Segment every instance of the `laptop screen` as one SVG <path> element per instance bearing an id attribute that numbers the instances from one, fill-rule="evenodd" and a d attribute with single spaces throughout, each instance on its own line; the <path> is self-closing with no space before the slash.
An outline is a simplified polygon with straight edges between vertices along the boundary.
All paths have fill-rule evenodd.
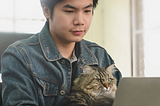
<path id="1" fill-rule="evenodd" d="M 114 106 L 160 106 L 160 78 L 158 77 L 127 77 L 129 78 L 125 77 L 121 79 L 117 90 L 115 99 L 113 105 Z"/>

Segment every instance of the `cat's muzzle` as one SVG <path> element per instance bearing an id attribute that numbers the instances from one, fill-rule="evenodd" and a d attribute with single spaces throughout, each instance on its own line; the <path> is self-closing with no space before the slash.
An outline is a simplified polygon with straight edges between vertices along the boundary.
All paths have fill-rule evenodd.
<path id="1" fill-rule="evenodd" d="M 111 89 L 108 87 L 109 88 L 105 87 L 104 88 L 105 91 L 109 91 Z"/>

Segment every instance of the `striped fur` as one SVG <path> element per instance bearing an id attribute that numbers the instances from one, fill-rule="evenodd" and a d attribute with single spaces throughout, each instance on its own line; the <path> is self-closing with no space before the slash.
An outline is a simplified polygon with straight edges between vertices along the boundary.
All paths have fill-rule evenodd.
<path id="1" fill-rule="evenodd" d="M 86 64 L 83 68 L 83 74 L 80 75 L 74 82 L 74 86 L 73 86 L 70 94 L 62 101 L 61 106 L 96 106 L 95 104 L 98 103 L 102 102 L 105 99 L 104 104 L 106 104 L 101 106 L 111 106 L 108 104 L 112 104 L 115 96 L 116 88 L 117 90 L 116 83 L 117 82 L 116 80 L 113 76 L 112 73 L 112 69 L 114 66 L 115 65 L 111 65 L 111 66 L 107 68 L 97 67 L 91 67 L 87 65 Z M 100 106 L 100 105 L 101 104 L 97 105 Z"/>

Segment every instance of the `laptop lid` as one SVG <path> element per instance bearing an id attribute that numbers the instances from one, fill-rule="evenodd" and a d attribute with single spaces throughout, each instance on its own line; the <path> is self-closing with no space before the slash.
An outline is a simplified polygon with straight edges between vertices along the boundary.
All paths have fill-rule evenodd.
<path id="1" fill-rule="evenodd" d="M 113 105 L 114 106 L 160 106 L 160 77 L 127 77 L 129 78 L 125 77 L 121 79 L 117 90 L 115 99 Z"/>

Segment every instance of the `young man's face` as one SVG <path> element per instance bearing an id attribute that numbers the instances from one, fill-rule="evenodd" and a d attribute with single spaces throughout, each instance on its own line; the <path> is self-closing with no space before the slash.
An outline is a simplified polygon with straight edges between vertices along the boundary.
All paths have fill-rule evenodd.
<path id="1" fill-rule="evenodd" d="M 63 0 L 63 1 L 57 4 L 54 9 L 53 14 L 53 18 L 48 20 L 50 21 L 49 22 L 50 32 L 54 39 L 55 40 L 56 40 L 59 42 L 69 43 L 73 42 L 77 42 L 81 41 L 84 36 L 88 30 L 90 26 L 92 18 L 93 4 L 93 0 Z"/>

